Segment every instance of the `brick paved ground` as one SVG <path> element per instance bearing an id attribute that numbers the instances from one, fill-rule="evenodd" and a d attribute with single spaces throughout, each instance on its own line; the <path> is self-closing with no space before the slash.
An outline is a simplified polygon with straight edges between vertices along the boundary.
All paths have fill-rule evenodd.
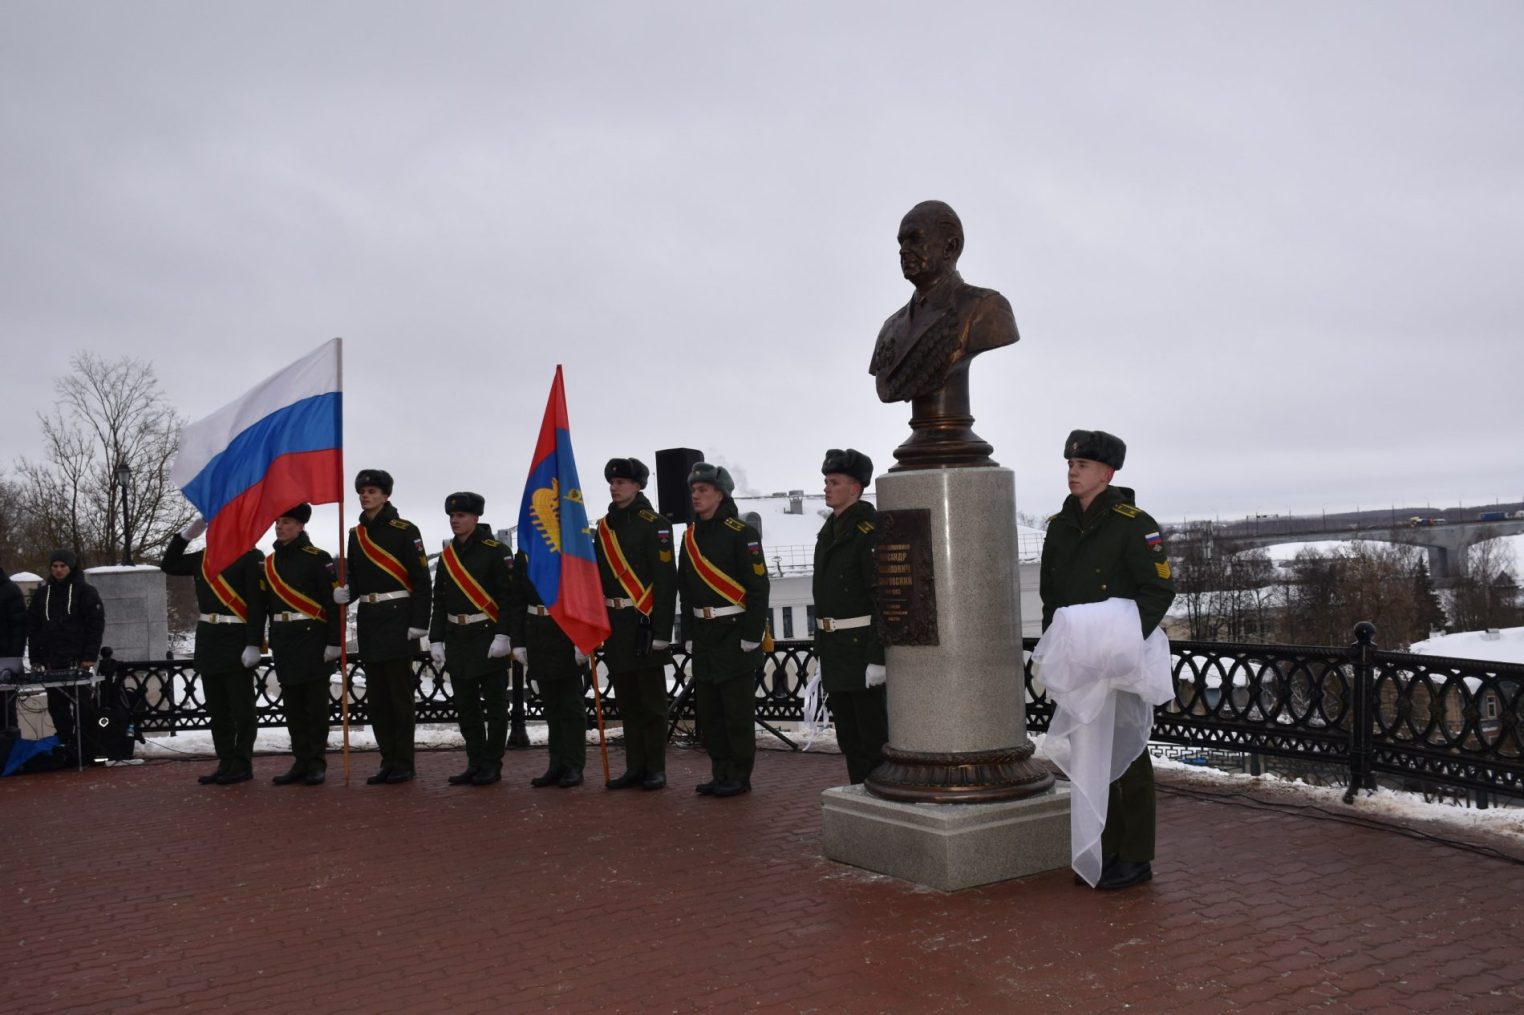
<path id="1" fill-rule="evenodd" d="M 463 765 L 459 753 L 422 754 L 419 781 L 400 787 L 271 787 L 283 759 L 258 759 L 258 782 L 223 788 L 194 785 L 203 763 L 177 762 L 0 780 L 0 1010 L 17 1012 L 214 1010 L 260 1012 L 950 1012 L 1519 1011 L 1524 1004 L 1524 866 L 1380 829 L 1167 792 L 1161 797 L 1158 878 L 1150 886 L 1108 895 L 1076 887 L 1066 871 L 947 896 L 823 861 L 819 854 L 819 791 L 839 781 L 840 757 L 762 752 L 753 795 L 727 801 L 694 797 L 690 788 L 706 771 L 700 754 L 673 752 L 673 788 L 661 793 L 528 788 L 546 761 L 539 750 L 510 755 L 504 784 L 486 789 L 446 787 L 443 778 Z M 373 769 L 375 755 L 357 756 L 357 777 Z"/>

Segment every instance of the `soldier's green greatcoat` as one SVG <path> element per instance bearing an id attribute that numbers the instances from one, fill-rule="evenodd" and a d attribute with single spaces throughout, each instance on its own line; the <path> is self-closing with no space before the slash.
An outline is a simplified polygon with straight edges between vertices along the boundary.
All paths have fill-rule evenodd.
<path id="1" fill-rule="evenodd" d="M 508 547 L 494 538 L 489 526 L 480 523 L 466 539 L 454 537 L 451 544 L 463 568 L 491 598 L 500 613 L 496 621 L 486 618 L 459 624 L 456 620 L 484 613 L 457 582 L 442 559 L 436 564 L 430 642 L 443 643 L 461 732 L 465 741 L 469 766 L 477 768 L 501 764 L 508 730 L 507 703 L 508 657 L 492 658 L 487 654 L 495 635 L 509 635 L 515 608 L 522 612 L 522 603 L 515 598 L 513 555 Z"/>
<path id="2" fill-rule="evenodd" d="M 853 783 L 861 783 L 882 760 L 882 748 L 888 737 L 886 687 L 882 685 L 869 689 L 864 677 L 868 664 L 884 664 L 884 648 L 876 624 L 828 632 L 816 626 L 814 646 L 837 735 Z M 875 577 L 876 511 L 871 503 L 860 500 L 826 521 L 818 535 L 814 555 L 813 596 L 817 618 L 840 620 L 878 615 L 874 601 Z"/>
<path id="3" fill-rule="evenodd" d="M 582 771 L 585 766 L 587 719 L 584 677 L 575 657 L 576 647 L 564 633 L 553 617 L 533 611 L 544 606 L 543 600 L 530 579 L 527 555 L 521 552 L 515 558 L 514 577 L 518 605 L 510 611 L 511 639 L 514 646 L 527 650 L 527 679 L 533 680 L 540 692 L 548 729 L 550 765 L 552 769 Z"/>
<path id="4" fill-rule="evenodd" d="M 241 623 L 202 575 L 203 550 L 187 553 L 188 542 L 178 534 L 172 537 L 160 566 L 166 574 L 194 577 L 199 614 L 217 616 L 219 622 L 198 621 L 193 658 L 210 715 L 214 747 L 221 766 L 238 769 L 251 767 L 256 727 L 254 671 L 243 666 L 240 658 L 245 648 L 262 646 L 264 626 L 264 604 L 260 586 L 263 552 L 249 549 L 219 575 L 247 606 L 247 621 Z"/>
<path id="5" fill-rule="evenodd" d="M 755 706 L 756 672 L 764 664 L 761 648 L 769 606 L 770 584 L 759 532 L 739 520 L 735 502 L 727 495 L 709 520 L 695 519 L 691 524 L 700 555 L 745 590 L 745 613 L 707 619 L 694 614 L 695 609 L 729 607 L 732 603 L 703 580 L 685 545 L 680 555 L 679 578 L 682 609 L 693 646 L 691 662 L 701 739 L 710 757 L 715 782 L 748 782 L 755 759 Z M 759 643 L 757 648 L 744 650 L 741 641 Z"/>
<path id="6" fill-rule="evenodd" d="M 406 635 L 409 629 L 429 629 L 430 599 L 427 560 L 420 532 L 411 522 L 401 519 L 395 507 L 387 501 L 372 517 L 362 514 L 360 521 L 370 539 L 402 564 L 409 580 L 407 584 L 371 561 L 362 551 L 356 533 L 352 529 L 348 540 L 347 577 L 351 591 L 351 608 L 357 611 L 358 648 L 365 670 L 367 713 L 381 753 L 382 768 L 410 774 L 414 769 L 414 705 L 416 685 L 413 662 L 420 646 Z M 365 596 L 409 589 L 408 597 L 378 602 L 365 602 Z"/>
<path id="7" fill-rule="evenodd" d="M 644 493 L 639 493 L 627 508 L 611 506 L 600 524 L 613 534 L 625 561 L 638 582 L 652 590 L 651 612 L 644 614 L 636 607 L 613 604 L 632 597 L 617 578 L 601 537 L 594 539 L 603 592 L 608 606 L 611 633 L 603 646 L 603 657 L 612 681 L 624 731 L 627 773 L 664 773 L 667 708 L 666 668 L 672 661 L 670 648 L 637 654 L 644 641 L 671 643 L 674 619 L 677 577 L 676 555 L 670 521 L 654 511 Z"/>
<path id="8" fill-rule="evenodd" d="M 1132 489 L 1110 485 L 1101 491 L 1082 516 L 1077 496 L 1069 495 L 1059 513 L 1049 519 L 1043 549 L 1040 582 L 1044 631 L 1051 624 L 1054 611 L 1064 606 L 1100 602 L 1110 598 L 1129 598 L 1137 602 L 1144 638 L 1161 622 L 1174 597 L 1172 573 L 1157 522 L 1135 506 Z"/>
<path id="9" fill-rule="evenodd" d="M 335 664 L 324 660 L 326 648 L 341 644 L 340 609 L 331 599 L 337 576 L 332 555 L 313 545 L 305 530 L 283 544 L 277 540 L 261 574 L 261 588 L 269 623 L 268 640 L 286 714 L 295 768 L 303 772 L 324 772 L 326 765 L 325 757 L 332 705 L 329 683 Z M 298 609 L 278 595 L 267 572 L 273 567 L 281 582 L 317 605 L 323 615 L 313 617 L 311 609 Z M 289 614 L 307 614 L 303 619 L 290 619 Z"/>
<path id="10" fill-rule="evenodd" d="M 1059 513 L 1049 519 L 1042 556 L 1040 585 L 1044 630 L 1050 625 L 1056 609 L 1072 605 L 1099 602 L 1115 597 L 1132 599 L 1137 603 L 1144 638 L 1158 626 L 1174 597 L 1172 571 L 1157 522 L 1135 506 L 1132 489 L 1109 485 L 1096 496 L 1088 510 L 1081 512 L 1079 498 L 1070 494 Z M 1151 759 L 1146 749 L 1110 787 L 1107 818 L 1102 837 L 1103 858 L 1137 863 L 1154 859 L 1155 798 Z"/>

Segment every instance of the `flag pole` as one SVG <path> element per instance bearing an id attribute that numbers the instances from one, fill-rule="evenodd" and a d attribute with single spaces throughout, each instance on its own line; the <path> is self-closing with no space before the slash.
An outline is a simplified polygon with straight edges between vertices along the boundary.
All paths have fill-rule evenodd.
<path id="1" fill-rule="evenodd" d="M 606 783 L 611 779 L 610 767 L 606 740 L 604 719 L 598 682 L 598 677 L 596 659 L 593 654 L 589 654 L 588 661 L 589 675 L 595 699 L 595 710 L 604 778 Z"/>
<path id="2" fill-rule="evenodd" d="M 349 672 L 347 653 L 348 629 L 348 603 L 339 605 L 341 622 L 340 647 L 342 753 L 343 784 L 347 787 L 350 781 Z M 341 410 L 338 464 L 340 497 L 338 501 L 339 547 L 337 571 L 338 583 L 341 587 L 347 585 L 346 574 L 346 550 L 347 540 L 345 512 L 343 444 L 342 433 L 342 403 L 343 383 L 342 360 L 342 336 L 336 339 L 337 371 Z"/>

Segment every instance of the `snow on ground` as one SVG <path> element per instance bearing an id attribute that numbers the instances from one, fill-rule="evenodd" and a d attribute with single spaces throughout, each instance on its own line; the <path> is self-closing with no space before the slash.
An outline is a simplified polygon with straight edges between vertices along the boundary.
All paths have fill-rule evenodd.
<path id="1" fill-rule="evenodd" d="M 1524 843 L 1524 807 L 1496 806 L 1483 810 L 1424 800 L 1421 794 L 1381 788 L 1372 793 L 1362 792 L 1351 806 L 1343 803 L 1344 788 L 1317 786 L 1271 774 L 1256 776 L 1245 773 L 1233 773 L 1154 756 L 1154 767 L 1167 771 L 1172 778 L 1209 783 L 1224 789 L 1249 785 L 1271 789 L 1284 797 L 1294 797 L 1297 803 L 1349 815 L 1380 815 L 1405 825 L 1421 822 L 1437 822 L 1455 827 L 1484 831 L 1509 836 Z"/>
<path id="2" fill-rule="evenodd" d="M 1437 636 L 1413 644 L 1409 650 L 1414 653 L 1435 656 L 1482 660 L 1496 662 L 1524 664 L 1524 627 L 1503 628 L 1494 635 L 1488 632 L 1461 632 Z"/>

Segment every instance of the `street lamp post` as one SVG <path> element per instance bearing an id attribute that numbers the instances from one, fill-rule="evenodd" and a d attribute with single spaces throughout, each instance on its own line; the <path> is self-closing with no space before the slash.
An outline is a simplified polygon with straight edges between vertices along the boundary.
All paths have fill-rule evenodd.
<path id="1" fill-rule="evenodd" d="M 122 503 L 122 522 L 123 544 L 122 565 L 127 566 L 132 565 L 131 542 L 131 527 L 129 509 L 129 497 L 131 470 L 125 460 L 119 460 L 113 471 L 114 480 L 121 491 Z"/>

